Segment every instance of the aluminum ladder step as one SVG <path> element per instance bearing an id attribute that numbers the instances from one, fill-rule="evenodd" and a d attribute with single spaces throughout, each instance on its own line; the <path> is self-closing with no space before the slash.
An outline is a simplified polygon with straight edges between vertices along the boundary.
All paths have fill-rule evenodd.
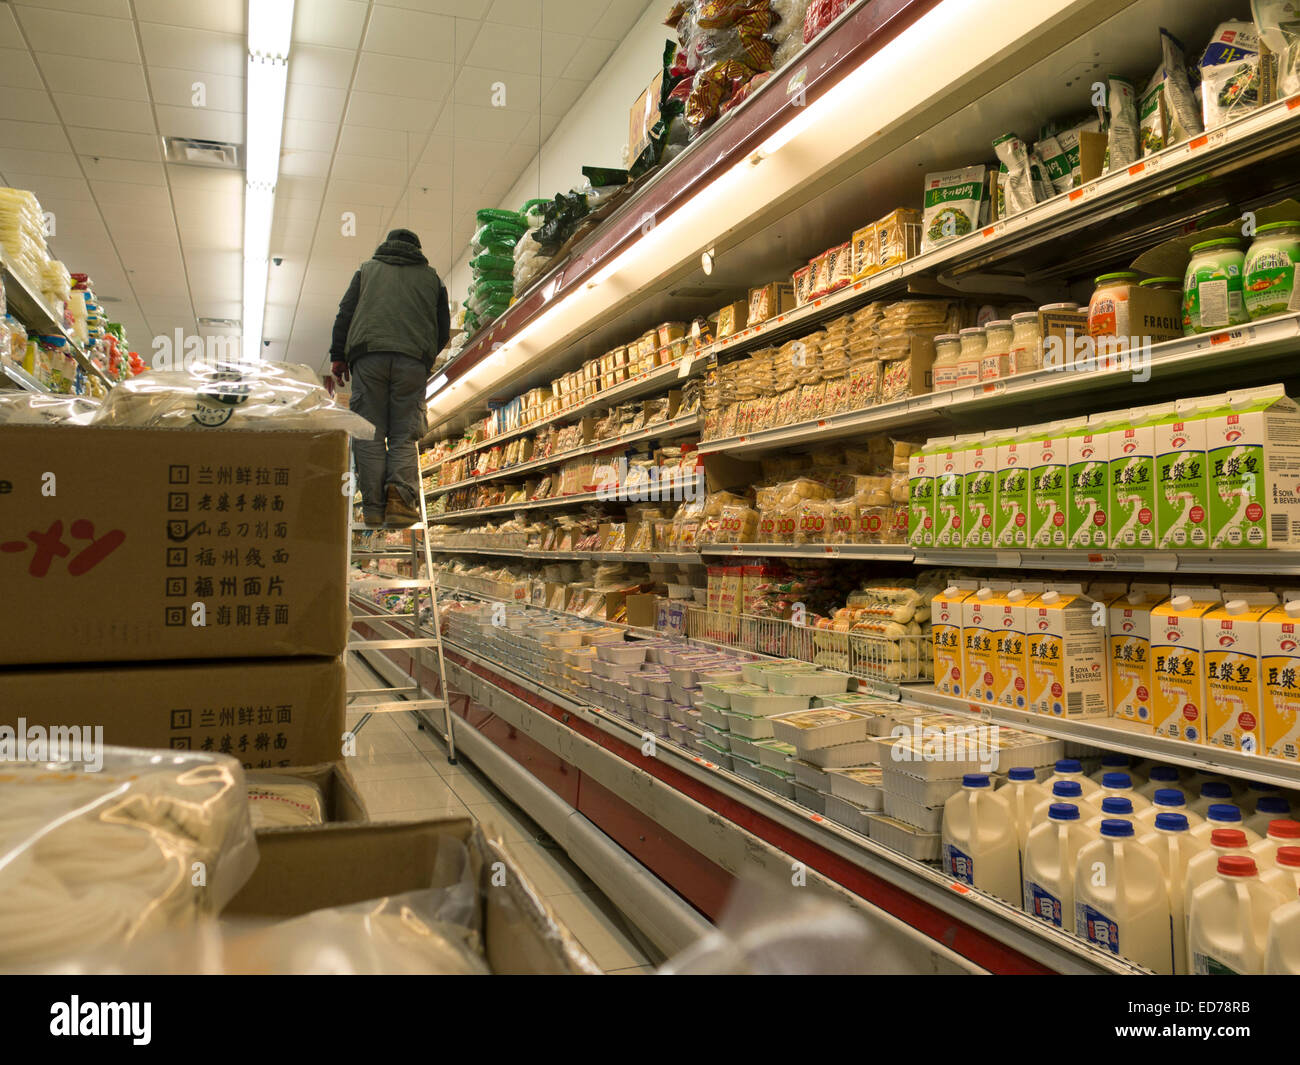
<path id="1" fill-rule="evenodd" d="M 429 638 L 405 638 L 360 640 L 348 643 L 346 647 L 346 651 L 377 650 L 435 647 L 442 641 L 434 636 Z"/>
<path id="2" fill-rule="evenodd" d="M 445 703 L 443 699 L 429 697 L 406 700 L 398 700 L 368 704 L 357 704 L 350 706 L 349 710 L 362 713 L 366 716 L 377 713 L 393 713 L 408 710 L 440 710 L 445 708 Z"/>

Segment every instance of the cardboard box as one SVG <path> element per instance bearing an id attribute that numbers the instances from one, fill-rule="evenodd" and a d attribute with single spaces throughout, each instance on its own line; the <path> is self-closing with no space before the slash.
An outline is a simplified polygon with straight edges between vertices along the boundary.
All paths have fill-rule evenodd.
<path id="1" fill-rule="evenodd" d="M 500 841 L 489 840 L 468 817 L 392 824 L 339 824 L 312 831 L 278 831 L 259 834 L 259 862 L 249 880 L 222 913 L 226 916 L 292 917 L 319 910 L 446 885 L 446 871 L 459 871 L 460 862 L 448 861 L 444 849 L 455 844 L 464 845 L 477 891 L 481 932 L 488 965 L 496 973 L 545 974 L 598 974 L 602 971 L 555 916 Z"/>
<path id="2" fill-rule="evenodd" d="M 1261 622 L 1261 649 L 1263 750 L 1268 756 L 1296 762 L 1300 760 L 1300 634 L 1300 601 L 1292 599 L 1268 613 Z"/>
<path id="3" fill-rule="evenodd" d="M 958 580 L 933 599 L 931 607 L 935 686 L 942 693 L 960 697 L 965 693 L 964 669 L 963 602 L 975 592 L 978 582 L 974 580 Z"/>
<path id="4" fill-rule="evenodd" d="M 997 637 L 1006 594 L 1012 588 L 1009 580 L 989 581 L 962 603 L 963 653 L 963 674 L 967 697 L 974 701 L 992 703 L 996 697 L 995 685 L 997 677 Z"/>
<path id="5" fill-rule="evenodd" d="M 1027 548 L 1030 517 L 1030 475 L 1027 464 L 1031 448 L 1023 438 L 1003 439 L 998 443 L 995 467 L 995 490 L 997 503 L 995 511 L 994 546 L 999 549 Z"/>
<path id="6" fill-rule="evenodd" d="M 1109 543 L 1110 484 L 1109 477 L 1109 416 L 1093 415 L 1085 426 L 1080 427 L 1070 434 L 1066 442 L 1068 461 L 1068 492 L 1066 528 L 1067 546 L 1072 549 L 1105 549 Z"/>
<path id="7" fill-rule="evenodd" d="M 1110 430 L 1108 443 L 1110 491 L 1109 519 L 1110 529 L 1110 547 L 1117 549 L 1149 549 L 1154 547 L 1156 537 L 1155 416 L 1145 408 L 1131 409 L 1123 421 L 1117 421 Z"/>
<path id="8" fill-rule="evenodd" d="M 1079 346 L 1080 338 L 1088 338 L 1088 315 L 1086 309 L 1078 311 L 1058 310 L 1038 312 L 1039 324 L 1043 339 L 1043 368 L 1063 370 L 1071 365 Z"/>
<path id="9" fill-rule="evenodd" d="M 1218 591 L 1211 587 L 1173 587 L 1171 599 L 1153 609 L 1151 621 L 1152 715 L 1156 735 L 1203 744 L 1206 718 L 1206 696 L 1203 616 L 1221 603 Z"/>
<path id="10" fill-rule="evenodd" d="M 299 659 L 198 663 L 70 667 L 0 671 L 0 724 L 15 725 L 20 717 L 30 726 L 102 725 L 105 745 L 212 751 L 237 757 L 247 768 L 268 768 L 331 762 L 341 757 L 345 717 L 346 671 L 342 659 Z"/>
<path id="11" fill-rule="evenodd" d="M 1044 593 L 1028 607 L 1029 644 L 1028 655 L 1030 711 L 1068 719 L 1108 715 L 1105 627 L 1094 623 L 1096 603 L 1082 593 L 1080 585 L 1059 585 Z"/>
<path id="12" fill-rule="evenodd" d="M 0 625 L 0 665 L 50 663 L 340 655 L 347 637 L 346 566 L 349 508 L 340 490 L 349 467 L 345 433 L 11 426 L 0 428 L 0 580 L 5 608 Z"/>
<path id="13" fill-rule="evenodd" d="M 1037 598 L 1046 589 L 1042 582 L 1018 582 L 998 602 L 998 623 L 995 638 L 995 668 L 992 703 L 1018 710 L 1028 710 L 1028 639 L 1030 611 Z"/>
<path id="14" fill-rule="evenodd" d="M 275 778 L 293 777 L 316 786 L 321 791 L 325 825 L 344 823 L 368 823 L 370 819 L 364 802 L 351 775 L 341 761 L 313 765 L 297 766 L 263 772 L 253 770 L 245 775 L 250 791 L 256 788 L 261 777 L 266 777 L 268 784 L 274 782 Z M 306 832 L 319 831 L 325 826 L 276 826 L 257 829 L 259 847 L 267 834 L 287 832 Z"/>
<path id="15" fill-rule="evenodd" d="M 929 444 L 909 456 L 909 498 L 908 502 L 909 518 L 909 541 L 912 546 L 933 547 L 935 538 L 935 502 L 937 448 Z"/>
<path id="16" fill-rule="evenodd" d="M 1257 755 L 1263 749 L 1262 672 L 1262 620 L 1278 603 L 1277 596 L 1270 592 L 1227 594 L 1228 602 L 1203 616 L 1206 678 L 1206 705 L 1205 741 L 1208 745 Z"/>
<path id="17" fill-rule="evenodd" d="M 1284 393 L 1283 385 L 1234 393 L 1223 409 L 1206 418 L 1210 549 L 1229 549 L 1294 548 L 1300 541 L 1300 407 Z"/>
<path id="18" fill-rule="evenodd" d="M 655 76 L 631 108 L 629 116 L 628 151 L 628 163 L 635 162 L 645 149 L 650 146 L 650 131 L 660 119 L 660 103 L 662 91 L 663 75 L 662 69 Z"/>
<path id="19" fill-rule="evenodd" d="M 994 524 L 997 507 L 996 492 L 996 460 L 998 452 L 996 434 L 989 434 L 982 438 L 974 440 L 965 453 L 963 496 L 963 545 L 967 549 L 992 549 L 994 545 Z"/>
<path id="20" fill-rule="evenodd" d="M 1169 584 L 1134 583 L 1127 595 L 1111 603 L 1108 609 L 1109 676 L 1112 716 L 1154 728 L 1151 693 L 1153 684 L 1151 651 L 1152 611 L 1169 596 Z"/>
<path id="21" fill-rule="evenodd" d="M 935 524 L 934 547 L 944 549 L 959 549 L 963 547 L 964 537 L 962 523 L 964 508 L 963 500 L 965 451 L 970 439 L 963 437 L 954 437 L 941 440 L 936 457 L 934 519 Z"/>
<path id="22" fill-rule="evenodd" d="M 1029 549 L 1065 548 L 1068 499 L 1068 433 L 1087 419 L 1053 423 L 1037 431 L 1027 446 L 1030 477 L 1030 512 Z"/>

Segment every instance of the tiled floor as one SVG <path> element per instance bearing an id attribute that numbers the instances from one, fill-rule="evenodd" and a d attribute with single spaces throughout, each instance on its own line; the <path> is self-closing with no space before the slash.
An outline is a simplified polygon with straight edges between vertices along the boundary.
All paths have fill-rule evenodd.
<path id="1" fill-rule="evenodd" d="M 357 737 L 357 755 L 346 760 L 374 820 L 412 820 L 435 817 L 473 816 L 489 834 L 499 836 L 536 888 L 596 962 L 609 973 L 629 974 L 654 972 L 653 963 L 632 936 L 622 915 L 551 838 L 462 756 L 454 767 L 447 763 L 444 746 L 428 732 L 419 730 L 412 714 L 400 713 L 373 716 Z M 373 675 L 352 677 L 351 687 L 377 687 L 383 683 Z M 349 729 L 360 719 L 360 710 L 347 715 Z"/>

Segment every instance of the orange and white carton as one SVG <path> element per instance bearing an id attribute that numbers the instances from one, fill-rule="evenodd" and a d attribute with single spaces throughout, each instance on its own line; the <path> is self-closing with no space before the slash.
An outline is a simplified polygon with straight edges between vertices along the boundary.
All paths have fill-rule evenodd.
<path id="1" fill-rule="evenodd" d="M 1171 590 L 1168 584 L 1134 582 L 1127 594 L 1112 601 L 1108 608 L 1108 630 L 1110 689 L 1112 716 L 1139 724 L 1153 731 L 1151 639 L 1152 611 L 1168 599 Z"/>
<path id="2" fill-rule="evenodd" d="M 1300 762 L 1300 594 L 1283 591 L 1284 605 L 1273 608 L 1260 622 L 1261 653 L 1262 748 L 1269 757 Z"/>
<path id="3" fill-rule="evenodd" d="M 1005 602 L 1005 593 L 1011 590 L 1011 581 L 987 581 L 962 603 L 964 670 L 966 697 L 972 701 L 992 703 L 996 695 L 997 655 L 996 646 L 1002 607 Z"/>
<path id="4" fill-rule="evenodd" d="M 1043 582 L 1017 582 L 1004 596 L 999 607 L 999 627 L 995 646 L 996 666 L 994 688 L 996 695 L 992 701 L 998 705 L 1020 710 L 1028 710 L 1028 616 L 1031 606 L 1045 589 Z"/>
<path id="5" fill-rule="evenodd" d="M 1041 594 L 1028 608 L 1028 635 L 1029 709 L 1037 713 L 1072 719 L 1108 715 L 1104 605 L 1084 595 L 1081 584 L 1058 584 Z"/>
<path id="6" fill-rule="evenodd" d="M 965 696 L 965 680 L 963 623 L 963 604 L 966 598 L 974 594 L 980 582 L 973 580 L 958 580 L 953 582 L 931 601 L 932 640 L 936 689 L 941 693 L 958 697 Z"/>
<path id="7" fill-rule="evenodd" d="M 1222 602 L 1217 589 L 1210 587 L 1175 587 L 1170 598 L 1152 611 L 1151 628 L 1152 717 L 1156 735 L 1203 744 L 1206 722 L 1206 696 L 1203 616 Z"/>
<path id="8" fill-rule="evenodd" d="M 1205 614 L 1203 619 L 1206 669 L 1206 741 L 1209 745 L 1256 755 L 1262 750 L 1261 621 L 1279 602 L 1272 592 L 1257 592 L 1228 594 L 1225 604 Z"/>

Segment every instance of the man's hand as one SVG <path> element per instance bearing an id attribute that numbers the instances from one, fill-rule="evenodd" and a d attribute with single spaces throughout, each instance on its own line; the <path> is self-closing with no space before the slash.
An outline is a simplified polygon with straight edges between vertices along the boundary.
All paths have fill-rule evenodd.
<path id="1" fill-rule="evenodd" d="M 332 362 L 331 367 L 332 372 L 337 382 L 341 386 L 347 383 L 350 378 L 348 367 L 346 362 L 341 360 Z"/>

